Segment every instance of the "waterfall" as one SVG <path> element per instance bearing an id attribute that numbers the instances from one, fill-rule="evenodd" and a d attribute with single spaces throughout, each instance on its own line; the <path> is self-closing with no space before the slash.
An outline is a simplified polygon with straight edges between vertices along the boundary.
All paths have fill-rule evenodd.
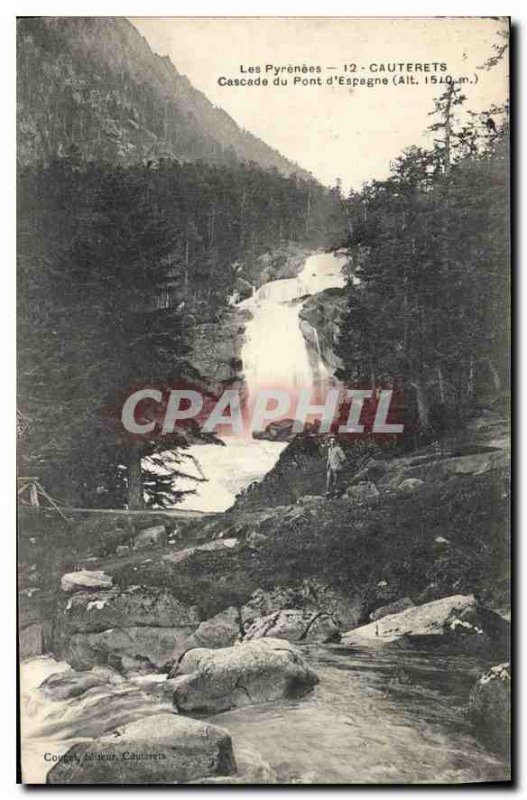
<path id="1" fill-rule="evenodd" d="M 302 306 L 302 298 L 330 288 L 344 286 L 344 279 L 341 270 L 345 257 L 328 253 L 313 255 L 306 259 L 303 270 L 297 277 L 275 280 L 253 290 L 252 296 L 238 303 L 236 307 L 250 312 L 251 316 L 245 328 L 245 340 L 241 354 L 245 383 L 249 402 L 259 388 L 286 390 L 292 398 L 301 389 L 312 388 L 315 401 L 317 388 L 322 395 L 333 379 L 321 356 L 318 334 L 314 327 L 315 351 L 309 348 L 301 330 L 299 316 Z M 176 486 L 182 489 L 195 489 L 197 494 L 187 496 L 177 508 L 207 511 L 224 511 L 233 503 L 237 493 L 254 481 L 258 481 L 273 468 L 286 444 L 279 442 L 257 440 L 248 435 L 244 438 L 224 437 L 225 448 L 214 445 L 197 445 L 190 447 L 187 452 L 199 461 L 208 482 L 197 484 L 181 478 Z"/>
<path id="2" fill-rule="evenodd" d="M 280 388 L 295 394 L 299 389 L 314 388 L 327 381 L 330 376 L 322 359 L 317 329 L 313 328 L 315 349 L 318 357 L 315 362 L 310 356 L 309 350 L 299 325 L 301 306 L 300 298 L 317 293 L 325 289 L 344 286 L 344 278 L 341 271 L 344 257 L 326 253 L 312 256 L 307 259 L 301 273 L 295 278 L 274 280 L 260 287 L 252 298 L 242 302 L 238 306 L 251 311 L 252 317 L 246 326 L 244 346 L 241 355 L 249 400 L 259 388 Z"/>
<path id="3" fill-rule="evenodd" d="M 317 353 L 321 358 L 321 351 L 319 337 L 317 328 L 313 325 L 314 345 Z"/>

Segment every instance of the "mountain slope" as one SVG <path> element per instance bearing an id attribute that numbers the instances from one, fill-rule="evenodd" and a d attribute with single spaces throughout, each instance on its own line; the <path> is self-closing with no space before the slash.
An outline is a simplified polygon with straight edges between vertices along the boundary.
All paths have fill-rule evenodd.
<path id="1" fill-rule="evenodd" d="M 19 18 L 18 25 L 18 158 L 23 165 L 67 155 L 86 160 L 99 160 L 128 164 L 168 157 L 184 161 L 202 160 L 218 164 L 227 164 L 234 161 L 253 162 L 266 169 L 276 169 L 284 175 L 297 174 L 305 178 L 309 175 L 251 134 L 241 129 L 227 113 L 216 107 L 175 68 L 167 57 L 160 57 L 153 53 L 146 41 L 125 18 L 42 18 Z"/>

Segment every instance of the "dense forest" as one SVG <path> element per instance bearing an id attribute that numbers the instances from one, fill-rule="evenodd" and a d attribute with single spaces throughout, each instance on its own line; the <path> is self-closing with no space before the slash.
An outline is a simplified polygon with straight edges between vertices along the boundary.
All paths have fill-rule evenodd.
<path id="1" fill-rule="evenodd" d="M 370 183 L 346 199 L 351 233 L 348 239 L 351 269 L 358 282 L 350 279 L 347 290 L 348 305 L 338 349 L 344 365 L 340 376 L 349 381 L 364 381 L 368 385 L 391 384 L 403 391 L 409 412 L 417 419 L 417 433 L 435 436 L 454 426 L 475 407 L 502 404 L 509 388 L 510 286 L 508 107 L 493 108 L 482 114 L 465 112 L 462 88 L 451 82 L 431 110 L 434 145 L 429 149 L 409 148 L 393 164 L 388 179 Z"/>
<path id="2" fill-rule="evenodd" d="M 300 178 L 249 165 L 214 166 L 200 162 L 183 164 L 162 159 L 158 165 L 121 167 L 63 157 L 43 166 L 21 168 L 18 191 L 19 326 L 20 451 L 20 474 L 37 476 L 56 499 L 81 507 L 142 505 L 142 481 L 150 502 L 173 502 L 172 479 L 186 469 L 184 449 L 174 450 L 171 466 L 159 461 L 160 440 L 135 442 L 124 438 L 118 415 L 123 401 L 135 386 L 171 384 L 193 375 L 186 358 L 193 325 L 204 320 L 220 321 L 236 286 L 258 256 L 296 241 L 310 248 L 330 248 L 339 242 L 343 231 L 342 209 L 336 192 Z M 185 448 L 186 441 L 164 436 L 163 447 Z M 147 456 L 153 469 L 141 476 L 141 459 Z"/>

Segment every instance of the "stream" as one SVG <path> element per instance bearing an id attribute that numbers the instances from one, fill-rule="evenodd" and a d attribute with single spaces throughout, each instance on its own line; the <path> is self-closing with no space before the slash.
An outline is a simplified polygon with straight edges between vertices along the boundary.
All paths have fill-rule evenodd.
<path id="1" fill-rule="evenodd" d="M 429 653 L 386 649 L 381 646 L 351 650 L 343 647 L 318 645 L 302 648 L 321 679 L 312 693 L 302 699 L 235 710 L 211 717 L 209 721 L 227 728 L 235 744 L 257 751 L 275 772 L 280 783 L 461 783 L 504 780 L 507 767 L 500 759 L 484 750 L 473 737 L 462 715 L 471 686 L 485 665 L 474 658 L 461 655 L 441 657 Z"/>
<path id="2" fill-rule="evenodd" d="M 333 784 L 356 783 L 465 783 L 507 780 L 507 766 L 503 760 L 485 750 L 474 738 L 463 714 L 472 682 L 490 664 L 475 656 L 434 654 L 398 648 L 394 650 L 382 646 L 350 649 L 335 645 L 312 645 L 301 648 L 321 679 L 311 694 L 299 699 L 242 708 L 207 717 L 207 721 L 227 729 L 232 737 L 235 753 L 250 752 L 255 763 L 261 758 L 273 769 L 279 783 Z M 52 701 L 44 697 L 37 685 L 47 676 L 68 666 L 45 655 L 22 663 L 22 728 L 27 780 L 42 781 L 51 765 L 45 754 L 61 755 L 74 743 L 99 736 L 116 726 L 171 708 L 169 700 L 158 693 L 164 676 L 154 675 L 126 680 L 117 685 L 92 688 L 81 697 Z"/>

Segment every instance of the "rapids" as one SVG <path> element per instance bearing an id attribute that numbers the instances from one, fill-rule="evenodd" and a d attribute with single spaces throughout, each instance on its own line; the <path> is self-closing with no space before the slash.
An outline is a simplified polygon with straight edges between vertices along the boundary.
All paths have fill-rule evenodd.
<path id="1" fill-rule="evenodd" d="M 352 650 L 337 645 L 313 646 L 301 648 L 321 679 L 313 691 L 302 699 L 242 708 L 207 717 L 208 721 L 227 729 L 232 736 L 235 753 L 248 750 L 269 764 L 281 783 L 396 783 L 465 783 L 507 780 L 506 762 L 478 744 L 463 713 L 472 683 L 490 664 L 475 656 L 438 654 L 377 646 Z M 63 701 L 49 701 L 37 687 L 48 675 L 65 670 L 66 664 L 41 655 L 22 663 L 22 730 L 27 780 L 42 781 L 53 764 L 45 754 L 62 755 L 73 743 L 96 737 L 118 725 L 170 709 L 169 699 L 154 689 L 165 676 L 155 675 L 126 680 L 116 685 L 91 689 L 82 696 Z"/>

